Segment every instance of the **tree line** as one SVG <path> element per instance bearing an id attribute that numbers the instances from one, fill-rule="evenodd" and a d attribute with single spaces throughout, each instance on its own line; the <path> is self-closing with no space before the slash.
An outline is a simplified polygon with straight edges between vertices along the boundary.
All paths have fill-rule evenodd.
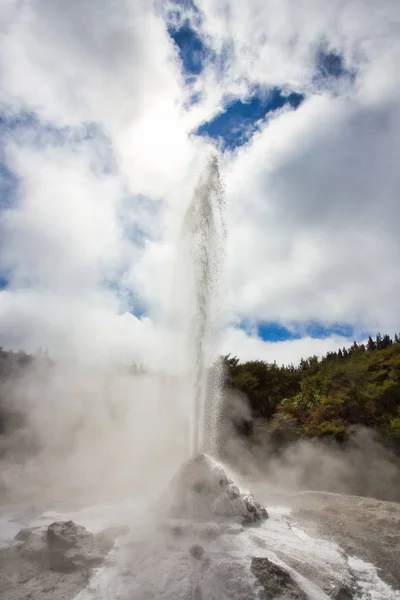
<path id="1" fill-rule="evenodd" d="M 340 348 L 335 353 L 331 351 L 321 358 L 314 356 L 301 360 L 298 366 L 291 365 L 285 366 L 259 360 L 242 362 L 235 356 L 227 355 L 221 358 L 226 375 L 225 384 L 227 389 L 241 392 L 248 398 L 253 418 L 268 421 L 270 434 L 278 441 L 290 441 L 298 437 L 330 437 L 340 442 L 344 439 L 350 427 L 354 425 L 361 425 L 375 429 L 395 446 L 400 447 L 400 338 L 397 333 L 393 339 L 388 335 L 378 334 L 374 340 L 370 335 L 366 344 L 354 342 L 350 348 Z"/>

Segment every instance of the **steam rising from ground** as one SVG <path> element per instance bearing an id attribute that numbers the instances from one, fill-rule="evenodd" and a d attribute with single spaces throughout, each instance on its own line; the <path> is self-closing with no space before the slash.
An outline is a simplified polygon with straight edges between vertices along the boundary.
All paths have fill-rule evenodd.
<path id="1" fill-rule="evenodd" d="M 295 490 L 313 490 L 375 497 L 383 500 L 400 501 L 400 468 L 398 456 L 384 444 L 376 431 L 359 426 L 355 427 L 348 431 L 347 439 L 340 445 L 332 441 L 323 441 L 315 439 L 276 439 L 273 423 L 256 420 L 251 423 L 251 413 L 246 397 L 238 393 L 225 393 L 224 433 L 224 458 L 231 463 L 244 475 L 266 480 L 273 486 Z M 252 433 L 243 430 L 243 423 L 252 425 Z M 242 423 L 242 432 L 238 434 L 237 423 Z"/>
<path id="2" fill-rule="evenodd" d="M 187 455 L 187 418 L 179 398 L 179 382 L 172 377 L 164 375 L 132 375 L 116 372 L 106 368 L 90 369 L 68 364 L 58 364 L 53 366 L 33 364 L 8 390 L 7 401 L 13 412 L 20 416 L 21 424 L 1 437 L 3 458 L 0 468 L 0 484 L 7 497 L 46 500 L 67 500 L 83 494 L 105 499 L 130 494 L 157 494 Z"/>
<path id="3" fill-rule="evenodd" d="M 9 409 L 21 417 L 23 425 L 2 440 L 6 461 L 3 465 L 0 480 L 8 493 L 38 496 L 43 499 L 44 489 L 53 499 L 56 494 L 64 499 L 83 490 L 87 493 L 111 495 L 122 493 L 158 493 L 183 461 L 201 450 L 216 451 L 221 379 L 214 367 L 212 379 L 208 378 L 209 367 L 216 356 L 215 338 L 218 327 L 218 293 L 220 288 L 225 239 L 223 190 L 219 171 L 218 158 L 215 154 L 206 163 L 186 212 L 177 249 L 177 274 L 172 297 L 173 311 L 177 318 L 175 323 L 163 324 L 168 333 L 165 337 L 163 351 L 170 354 L 172 344 L 174 354 L 182 357 L 178 376 L 155 374 L 129 376 L 126 371 L 101 367 L 89 369 L 75 364 L 35 362 L 4 392 Z"/>
<path id="4" fill-rule="evenodd" d="M 0 437 L 0 493 L 3 501 L 31 501 L 35 502 L 101 499 L 105 500 L 134 495 L 157 498 L 185 459 L 188 451 L 187 434 L 190 415 L 180 396 L 182 388 L 178 377 L 159 374 L 131 374 L 108 369 L 90 369 L 68 364 L 49 365 L 44 362 L 36 361 L 7 388 L 1 391 L 14 415 L 8 431 Z M 277 451 L 271 432 L 264 428 L 260 432 L 256 422 L 253 437 L 238 435 L 231 421 L 250 417 L 244 398 L 234 397 L 234 411 L 225 416 L 222 433 L 223 457 L 244 475 L 264 479 L 272 485 L 297 490 L 318 490 L 371 496 L 388 500 L 400 500 L 400 468 L 392 452 L 383 446 L 374 432 L 360 429 L 355 430 L 344 447 L 303 440 L 296 441 Z"/>

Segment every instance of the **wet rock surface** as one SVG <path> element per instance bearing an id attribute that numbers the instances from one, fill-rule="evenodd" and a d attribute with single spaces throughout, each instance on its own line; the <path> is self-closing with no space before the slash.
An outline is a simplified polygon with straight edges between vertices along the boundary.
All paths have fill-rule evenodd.
<path id="1" fill-rule="evenodd" d="M 356 557 L 376 567 L 380 579 L 394 589 L 393 596 L 387 595 L 392 599 L 400 600 L 400 504 L 369 498 L 324 492 L 307 491 L 295 492 L 250 483 L 256 497 L 269 506 L 273 514 L 275 506 L 290 508 L 290 517 L 286 518 L 290 527 L 294 525 L 322 542 L 333 542 L 339 545 L 347 562 L 351 561 L 351 557 Z M 358 583 L 359 573 L 354 573 L 344 585 L 327 577 L 327 586 L 324 593 L 336 600 L 348 600 L 359 597 Z M 304 563 L 287 554 L 283 548 L 277 548 L 277 556 L 296 570 L 323 586 L 322 580 L 313 560 Z M 331 591 L 332 583 L 336 588 Z"/>
<path id="2" fill-rule="evenodd" d="M 53 522 L 46 530 L 39 528 L 22 529 L 15 537 L 15 544 L 6 550 L 0 551 L 1 573 L 0 600 L 52 600 L 56 597 L 71 599 L 86 585 L 93 567 L 99 566 L 104 560 L 118 536 L 126 532 L 125 528 L 111 528 L 94 535 L 82 526 L 77 525 L 72 521 Z"/>
<path id="3" fill-rule="evenodd" d="M 266 509 L 258 503 L 250 492 L 240 489 L 228 476 L 222 466 L 217 463 L 205 454 L 201 454 L 186 462 L 181 468 L 173 480 L 167 493 L 168 516 L 202 520 L 213 519 L 232 520 L 242 525 L 253 525 L 264 521 L 268 516 Z"/>
<path id="4" fill-rule="evenodd" d="M 332 596 L 333 600 L 354 600 L 354 598 L 356 598 L 357 591 L 353 589 L 354 590 L 352 590 L 345 586 L 341 586 L 338 590 L 334 592 Z"/>
<path id="5" fill-rule="evenodd" d="M 122 531 L 114 529 L 106 530 L 99 534 L 92 534 L 83 527 L 75 524 L 73 521 L 55 522 L 47 528 L 45 554 L 48 560 L 48 565 L 50 569 L 62 572 L 66 572 L 93 567 L 101 563 L 112 547 L 116 538 Z"/>
<path id="6" fill-rule="evenodd" d="M 223 516 L 215 513 L 216 501 L 226 490 L 215 495 L 215 477 L 206 495 L 206 509 L 198 498 L 196 518 L 172 510 L 173 515 L 158 521 L 151 506 L 148 521 L 141 516 L 130 522 L 132 535 L 123 536 L 105 561 L 110 542 L 125 529 L 109 529 L 95 535 L 72 521 L 56 521 L 47 528 L 31 526 L 43 523 L 44 518 L 25 520 L 31 527 L 22 530 L 15 536 L 15 542 L 0 554 L 0 600 L 75 600 L 78 592 L 85 588 L 79 600 L 91 600 L 97 598 L 180 600 L 294 600 L 328 598 L 332 600 L 357 600 L 371 598 L 378 600 L 400 600 L 400 594 L 387 588 L 372 565 L 362 564 L 357 558 L 366 544 L 372 544 L 372 535 L 378 529 L 358 526 L 358 546 L 351 554 L 323 537 L 332 537 L 313 520 L 313 531 L 307 532 L 304 510 L 318 512 L 322 519 L 327 511 L 332 514 L 332 532 L 352 532 L 348 518 L 368 522 L 367 515 L 374 512 L 380 525 L 384 516 L 384 528 L 374 541 L 375 549 L 387 554 L 385 536 L 395 539 L 398 507 L 387 505 L 377 507 L 376 502 L 369 499 L 330 496 L 316 501 L 319 495 L 307 493 L 288 497 L 293 500 L 291 509 L 282 494 L 263 495 L 261 489 L 251 486 L 258 498 L 269 506 L 269 518 L 259 527 L 248 527 L 224 508 L 225 499 L 221 500 Z M 233 500 L 244 497 L 241 490 L 235 486 Z M 92 570 L 103 562 L 104 568 Z M 110 523 L 109 515 L 103 522 Z"/>
<path id="7" fill-rule="evenodd" d="M 312 534 L 330 539 L 335 539 L 350 556 L 358 556 L 378 567 L 382 578 L 396 590 L 400 593 L 400 504 L 382 501 L 370 498 L 313 492 L 297 495 L 293 503 L 294 507 L 293 514 L 304 526 L 308 526 Z"/>
<path id="8" fill-rule="evenodd" d="M 264 600 L 307 600 L 307 597 L 292 578 L 289 573 L 279 566 L 275 564 L 265 557 L 254 557 L 251 562 L 251 570 L 261 584 L 263 589 L 262 593 L 260 597 Z"/>

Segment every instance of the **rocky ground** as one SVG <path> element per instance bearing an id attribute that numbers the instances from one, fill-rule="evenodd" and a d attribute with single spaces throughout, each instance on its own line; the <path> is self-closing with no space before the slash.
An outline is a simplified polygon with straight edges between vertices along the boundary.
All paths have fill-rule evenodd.
<path id="1" fill-rule="evenodd" d="M 396 589 L 400 591 L 400 503 L 386 502 L 375 499 L 322 492 L 306 492 L 291 494 L 282 491 L 273 493 L 264 486 L 259 486 L 255 481 L 252 488 L 256 496 L 268 506 L 273 505 L 285 506 L 291 508 L 291 518 L 312 535 L 337 542 L 345 552 L 352 556 L 356 556 L 377 567 L 381 578 Z"/>
<path id="2" fill-rule="evenodd" d="M 0 600 L 151 600 L 400 600 L 400 505 L 366 498 L 314 492 L 296 494 L 274 489 L 257 480 L 243 482 L 254 493 L 246 492 L 220 467 L 203 456 L 184 464 L 158 504 L 148 505 L 143 515 L 131 501 L 120 504 L 90 506 L 65 514 L 13 506 L 4 507 L 0 526 Z M 2 541 L 2 523 L 11 528 Z"/>

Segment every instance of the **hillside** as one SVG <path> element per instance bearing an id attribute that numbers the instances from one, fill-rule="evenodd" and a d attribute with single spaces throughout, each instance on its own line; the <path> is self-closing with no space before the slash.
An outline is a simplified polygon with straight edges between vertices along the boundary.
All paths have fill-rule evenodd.
<path id="1" fill-rule="evenodd" d="M 342 442 L 351 426 L 360 425 L 374 429 L 394 447 L 400 447 L 400 344 L 398 335 L 392 340 L 388 335 L 382 336 L 378 334 L 376 339 L 369 338 L 367 345 L 354 343 L 350 349 L 340 349 L 336 352 L 330 352 L 320 360 L 315 356 L 302 360 L 299 366 L 280 366 L 260 361 L 252 361 L 241 363 L 237 357 L 227 356 L 223 357 L 227 375 L 226 384 L 228 389 L 237 390 L 245 394 L 249 400 L 253 418 L 267 420 L 271 434 L 278 441 L 290 441 L 299 437 L 333 438 Z"/>

